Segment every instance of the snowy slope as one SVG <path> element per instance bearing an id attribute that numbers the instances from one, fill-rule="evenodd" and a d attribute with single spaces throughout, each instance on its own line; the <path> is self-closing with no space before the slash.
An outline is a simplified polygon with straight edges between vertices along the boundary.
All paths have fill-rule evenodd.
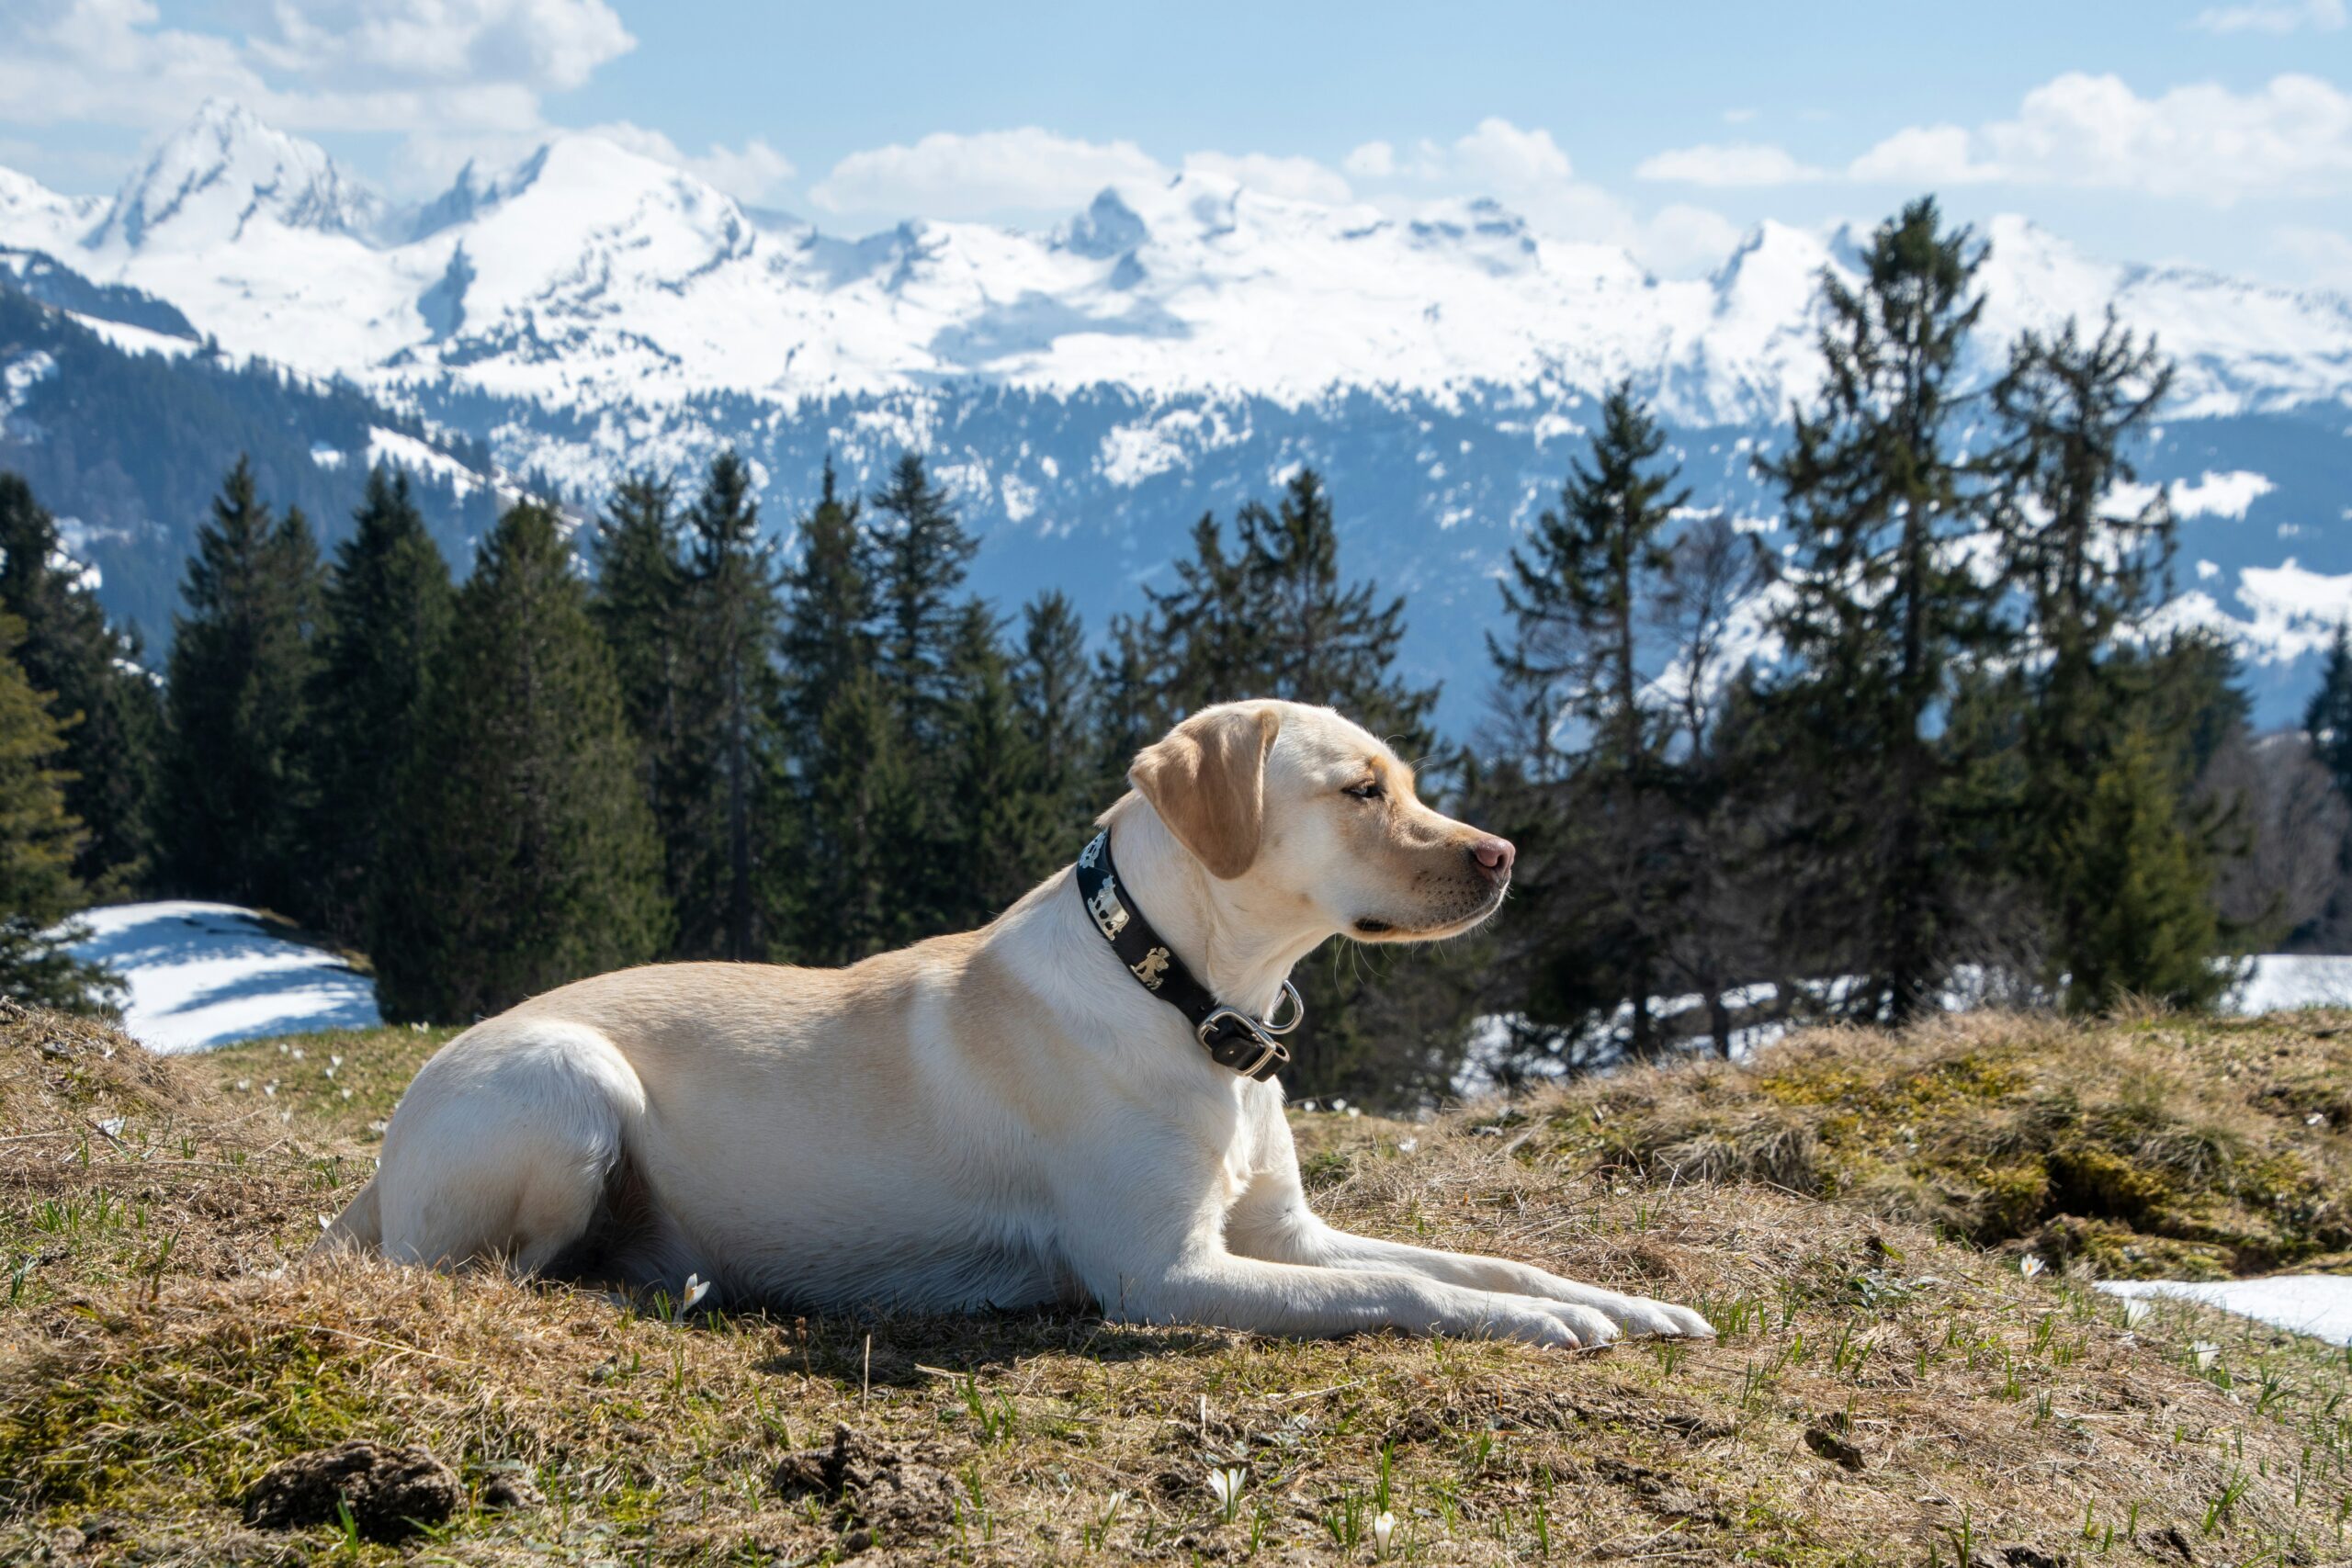
<path id="1" fill-rule="evenodd" d="M 91 275 L 170 299 L 233 352 L 395 385 L 424 380 L 566 403 L 663 401 L 720 388 L 786 400 L 904 390 L 961 378 L 1050 391 L 1115 383 L 1152 397 L 1206 391 L 1298 401 L 1352 386 L 1440 397 L 1474 386 L 1592 390 L 1626 373 L 1653 384 L 1673 419 L 1726 424 L 1776 417 L 1811 381 L 1808 306 L 1819 270 L 1850 253 L 1857 238 L 1763 224 L 1712 278 L 1673 282 L 1647 276 L 1622 250 L 1547 239 L 1493 201 L 1453 201 L 1413 220 L 1269 196 L 1203 172 L 1114 187 L 1053 233 L 1027 233 L 972 223 L 915 223 L 854 243 L 755 224 L 733 201 L 694 177 L 586 135 L 560 136 L 510 172 L 467 171 L 448 193 L 413 213 L 390 213 L 315 147 L 215 101 L 135 171 L 100 216 L 13 175 L 0 176 L 0 240 L 59 250 Z M 2234 412 L 2332 397 L 2352 375 L 2352 305 L 2196 273 L 2097 264 L 2019 219 L 1992 225 L 1991 321 L 1997 333 L 2116 306 L 2185 360 L 2180 414 Z"/>
<path id="2" fill-rule="evenodd" d="M 1263 491 L 1302 461 L 1324 469 L 1340 503 L 1351 566 L 1410 596 L 1413 674 L 1445 680 L 1448 727 L 1476 723 L 1494 574 L 1580 447 L 1600 389 L 1623 376 L 1657 401 L 1701 498 L 1755 520 L 1772 515 L 1749 461 L 1814 384 L 1817 277 L 1849 264 L 1864 236 L 1762 223 L 1711 277 L 1656 279 L 1618 249 L 1554 240 L 1491 200 L 1441 202 L 1410 218 L 1272 197 L 1204 172 L 1113 186 L 1050 231 L 922 221 L 851 242 L 741 207 L 693 176 L 588 135 L 562 134 L 509 170 L 469 168 L 435 201 L 398 210 L 368 193 L 315 148 L 217 102 L 154 151 L 109 201 L 63 197 L 0 170 L 0 245 L 45 251 L 81 275 L 165 301 L 230 353 L 353 381 L 383 402 L 481 441 L 508 472 L 539 472 L 591 498 L 632 467 L 689 469 L 729 444 L 751 458 L 774 525 L 785 526 L 828 454 L 862 487 L 908 446 L 930 451 L 967 520 L 987 538 L 978 585 L 1010 603 L 1050 585 L 1079 591 L 1094 615 L 1128 608 L 1193 517 Z M 2346 405 L 2352 400 L 2352 301 L 2190 271 L 2098 261 L 2020 218 L 1991 222 L 1983 353 L 1996 354 L 2014 332 L 2116 310 L 2180 363 L 2167 427 L 2144 478 L 2171 487 L 2185 518 L 2178 619 L 2219 626 L 2255 663 L 2265 720 L 2292 712 L 2316 637 L 2352 608 Z"/>
<path id="3" fill-rule="evenodd" d="M 376 1027 L 380 1021 L 372 981 L 331 953 L 293 940 L 250 910 L 220 904 L 175 901 L 101 908 L 78 917 L 90 934 L 73 949 L 78 956 L 102 964 L 124 978 L 124 1031 L 150 1049 L 165 1054 L 207 1049 L 245 1039 L 322 1030 Z"/>

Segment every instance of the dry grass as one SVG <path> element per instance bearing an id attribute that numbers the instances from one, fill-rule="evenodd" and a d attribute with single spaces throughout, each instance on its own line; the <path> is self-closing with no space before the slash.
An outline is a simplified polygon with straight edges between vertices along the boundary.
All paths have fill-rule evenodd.
<path id="1" fill-rule="evenodd" d="M 1974 1016 L 1928 1022 L 1898 1039 L 1866 1031 L 1813 1031 L 1772 1049 L 1750 1069 L 1712 1064 L 1651 1070 L 1579 1083 L 1536 1102 L 1543 1148 L 1577 1168 L 1629 1171 L 1652 1180 L 1760 1180 L 1885 1218 L 1918 1222 L 1980 1245 L 2083 1266 L 2102 1278 L 2202 1278 L 2352 1266 L 2352 1036 L 2340 1014 L 2194 1021 L 2162 1016 L 2086 1026 L 2044 1018 Z"/>
<path id="2" fill-rule="evenodd" d="M 365 1265 L 278 1273 L 362 1169 L 379 1094 L 435 1042 L 391 1032 L 158 1063 L 106 1031 L 17 1012 L 0 1020 L 0 1247 L 11 1279 L 0 1320 L 0 1558 L 86 1561 L 813 1562 L 865 1550 L 865 1561 L 1374 1562 L 1373 1518 L 1395 1514 L 1394 1561 L 1709 1562 L 2336 1562 L 2352 1550 L 2352 1363 L 2333 1348 L 2169 1307 L 2128 1332 L 2117 1303 L 1860 1209 L 1737 1179 L 1702 1179 L 1568 1129 L 1729 1089 L 1631 1079 L 1557 1101 L 1544 1117 L 1479 1115 L 1420 1128 L 1320 1115 L 1300 1119 L 1324 1210 L 1361 1229 L 1506 1253 L 1702 1305 L 1724 1333 L 1714 1345 L 1654 1344 L 1575 1357 L 1505 1346 L 1379 1337 L 1302 1345 L 1217 1331 L 1127 1329 L 1082 1314 L 936 1320 L 669 1315 L 664 1303 Z M 472 1494 L 516 1467 L 532 1472 L 546 1503 L 516 1513 L 468 1512 L 404 1549 L 243 1529 L 235 1500 L 277 1460 L 357 1435 L 425 1446 L 455 1466 Z M 946 1510 L 876 1532 L 775 1474 L 788 1453 L 827 1441 L 836 1424 L 929 1463 Z M 1247 1470 L 1230 1509 L 1211 1494 L 1209 1471 L 1229 1461 Z M 1893 1056 L 1943 1048 L 1926 1036 L 1872 1046 Z M 2218 1044 L 2173 1045 L 2184 1073 Z M 2318 1052 L 2290 1028 L 2265 1037 Z"/>

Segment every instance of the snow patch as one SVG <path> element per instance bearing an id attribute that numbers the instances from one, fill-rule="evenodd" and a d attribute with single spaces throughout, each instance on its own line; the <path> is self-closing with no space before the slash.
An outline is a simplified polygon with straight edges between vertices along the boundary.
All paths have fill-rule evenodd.
<path id="1" fill-rule="evenodd" d="M 2163 1298 L 2193 1302 L 2340 1345 L 2352 1345 L 2352 1276 L 2301 1275 L 2220 1281 L 2100 1281 L 2097 1287 L 2104 1292 L 2128 1299 Z"/>
<path id="2" fill-rule="evenodd" d="M 381 1023 L 372 980 L 334 954 L 294 939 L 254 911 L 220 903 L 165 901 L 94 908 L 76 918 L 88 934 L 71 947 L 75 955 L 114 970 L 125 982 L 124 1030 L 136 1041 L 162 1054 L 198 1051 L 253 1038 L 323 1030 L 374 1028 Z"/>
<path id="3" fill-rule="evenodd" d="M 55 376 L 58 367 L 54 356 L 45 350 L 34 350 L 17 356 L 0 367 L 0 418 L 13 413 L 22 407 L 35 386 Z"/>

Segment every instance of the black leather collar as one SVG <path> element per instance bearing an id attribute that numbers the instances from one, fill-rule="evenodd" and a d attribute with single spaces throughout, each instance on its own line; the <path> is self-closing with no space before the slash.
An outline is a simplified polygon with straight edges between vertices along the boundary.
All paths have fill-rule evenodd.
<path id="1" fill-rule="evenodd" d="M 1094 924 L 1137 982 L 1184 1014 L 1209 1056 L 1224 1067 L 1261 1082 L 1271 1079 L 1290 1059 L 1289 1048 L 1277 1037 L 1291 1032 L 1303 1019 L 1303 1000 L 1286 979 L 1283 987 L 1292 1005 L 1291 1017 L 1281 1024 L 1255 1019 L 1238 1010 L 1218 1003 L 1150 925 L 1119 883 L 1110 850 L 1110 829 L 1106 827 L 1084 848 L 1076 863 L 1078 890 Z"/>

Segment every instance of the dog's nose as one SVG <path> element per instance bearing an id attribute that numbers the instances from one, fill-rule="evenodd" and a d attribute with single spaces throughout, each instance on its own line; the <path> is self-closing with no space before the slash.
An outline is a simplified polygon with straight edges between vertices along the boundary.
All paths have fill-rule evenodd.
<path id="1" fill-rule="evenodd" d="M 1515 848 L 1510 840 L 1492 835 L 1482 835 L 1472 843 L 1471 852 L 1474 860 L 1488 876 L 1498 881 L 1507 878 L 1510 874 L 1515 859 Z"/>

